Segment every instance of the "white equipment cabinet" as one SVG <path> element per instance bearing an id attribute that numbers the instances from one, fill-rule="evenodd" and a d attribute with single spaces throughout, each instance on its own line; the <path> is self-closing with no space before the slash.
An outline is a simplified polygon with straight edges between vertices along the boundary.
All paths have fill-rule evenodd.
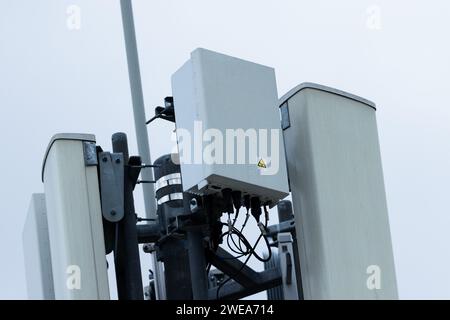
<path id="1" fill-rule="evenodd" d="M 191 57 L 172 77 L 172 87 L 176 117 L 178 146 L 185 146 L 180 150 L 183 191 L 205 194 L 229 188 L 260 198 L 262 202 L 270 201 L 273 205 L 288 194 L 285 155 L 277 105 L 278 96 L 274 69 L 269 67 L 199 48 L 191 53 Z M 232 133 L 248 133 L 247 137 L 236 138 Z M 215 152 L 209 152 L 213 142 L 215 146 Z M 180 134 L 182 130 L 189 133 L 189 137 Z M 186 148 L 188 137 L 191 142 L 190 148 Z M 266 168 L 257 165 L 265 163 Z"/>
<path id="2" fill-rule="evenodd" d="M 397 299 L 397 289 L 393 255 L 377 129 L 374 104 L 364 99 L 338 90 L 315 84 L 305 83 L 295 88 L 280 99 L 288 169 L 294 209 L 304 295 L 305 299 Z"/>
<path id="3" fill-rule="evenodd" d="M 81 300 L 88 299 L 109 299 L 109 292 L 100 200 L 100 195 L 96 163 L 95 144 L 95 137 L 91 135 L 79 134 L 59 134 L 52 138 L 45 156 L 42 176 L 44 184 L 46 202 L 55 299 Z"/>

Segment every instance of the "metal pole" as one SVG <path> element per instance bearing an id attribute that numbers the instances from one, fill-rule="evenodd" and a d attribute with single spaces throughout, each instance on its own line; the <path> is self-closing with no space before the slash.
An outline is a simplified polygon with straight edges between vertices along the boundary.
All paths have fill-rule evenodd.
<path id="1" fill-rule="evenodd" d="M 138 149 L 139 154 L 142 160 L 146 164 L 152 164 L 151 159 L 147 128 L 140 72 L 138 53 L 136 40 L 133 13 L 131 0 L 121 0 L 120 2 L 127 59 L 130 87 L 131 91 L 135 126 Z M 156 219 L 156 204 L 153 184 L 143 184 L 143 193 L 145 208 L 145 214 L 148 219 Z M 155 277 L 155 286 L 157 299 L 165 299 L 164 276 L 160 263 L 157 260 L 155 254 L 152 254 L 153 266 Z M 144 169 L 141 174 L 143 180 L 153 181 L 153 171 L 150 169 Z"/>
<path id="2" fill-rule="evenodd" d="M 195 227 L 191 227 L 187 232 L 188 250 L 190 270 L 192 285 L 193 300 L 208 300 L 208 278 L 206 272 L 206 266 L 205 249 L 203 245 L 203 238 L 202 234 L 201 229 L 195 229 Z"/>
<path id="3" fill-rule="evenodd" d="M 143 163 L 147 164 L 151 164 L 151 160 L 146 120 L 144 103 L 141 80 L 138 53 L 135 32 L 133 13 L 131 0 L 120 0 L 126 51 L 128 69 L 132 100 L 138 151 Z M 147 218 L 152 219 L 156 219 L 156 204 L 154 194 L 154 188 L 153 184 L 143 184 L 143 188 L 145 208 Z M 143 180 L 153 181 L 153 171 L 150 169 L 144 169 L 141 174 Z"/>
<path id="4" fill-rule="evenodd" d="M 124 191 L 124 205 L 125 213 L 124 217 L 116 226 L 115 263 L 118 294 L 119 300 L 143 300 L 143 289 L 141 271 L 137 230 L 133 196 L 133 186 L 129 174 L 130 167 L 125 166 Z M 128 151 L 127 136 L 123 133 L 117 133 L 112 136 L 113 151 L 116 153 L 123 153 L 124 165 L 128 164 L 129 156 Z"/>
<path id="5" fill-rule="evenodd" d="M 165 268 L 165 280 L 166 296 L 167 300 L 192 300 L 192 285 L 189 261 L 188 250 L 186 250 L 186 240 L 181 239 L 171 238 L 166 241 L 160 248 L 160 253 L 161 253 Z"/>

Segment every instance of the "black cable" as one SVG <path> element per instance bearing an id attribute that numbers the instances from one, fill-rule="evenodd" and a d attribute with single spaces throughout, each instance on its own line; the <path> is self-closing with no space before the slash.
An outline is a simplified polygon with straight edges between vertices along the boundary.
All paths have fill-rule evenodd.
<path id="1" fill-rule="evenodd" d="M 250 216 L 249 211 L 249 210 L 247 207 L 246 217 L 244 222 L 242 226 L 241 225 L 241 229 L 240 232 L 242 233 L 244 229 L 245 228 Z M 239 244 L 239 248 L 243 251 L 242 247 L 242 243 L 240 239 L 238 243 Z"/>
<path id="2" fill-rule="evenodd" d="M 226 239 L 228 247 L 233 253 L 240 254 L 240 255 L 244 254 L 244 252 L 239 250 L 240 249 L 235 246 L 238 250 L 236 250 L 231 246 L 230 242 L 230 238 L 232 239 L 233 245 L 234 243 L 234 239 L 232 238 L 232 234 L 228 234 L 227 237 L 227 241 Z"/>
<path id="3" fill-rule="evenodd" d="M 272 255 L 271 248 L 269 241 L 263 233 L 261 234 L 266 244 L 269 254 L 267 258 L 262 257 L 253 249 L 251 244 L 241 232 L 233 227 L 231 235 L 229 232 L 224 233 L 220 236 L 220 240 L 227 236 L 227 244 L 230 250 L 234 253 L 240 255 L 240 257 L 245 256 L 249 254 L 253 255 L 255 258 L 261 262 L 268 262 L 271 258 Z M 232 235 L 237 235 L 239 239 L 239 243 L 241 243 L 246 247 L 246 251 L 238 246 L 232 237 Z M 232 241 L 236 248 L 234 249 L 230 244 L 230 236 Z M 266 219 L 265 223 L 264 228 L 267 228 L 268 221 Z M 222 225 L 228 226 L 228 224 L 222 222 Z"/>
<path id="4" fill-rule="evenodd" d="M 239 214 L 240 210 L 238 209 L 240 208 L 236 209 L 234 221 L 233 221 L 232 225 L 234 228 L 236 221 L 237 223 L 237 221 Z"/>
<path id="5" fill-rule="evenodd" d="M 149 165 L 144 164 L 140 165 L 124 165 L 127 167 L 135 169 L 139 169 L 154 168 L 159 168 L 162 166 L 158 165 Z"/>
<path id="6" fill-rule="evenodd" d="M 270 244 L 266 236 L 263 235 L 263 237 L 267 246 L 268 252 L 268 256 L 267 258 L 263 258 L 259 257 L 255 251 L 253 254 L 258 260 L 262 262 L 266 262 L 270 261 L 271 257 L 272 257 L 272 253 Z"/>
<path id="7" fill-rule="evenodd" d="M 244 252 L 243 248 L 242 247 L 242 243 L 240 237 L 237 245 L 232 237 L 232 241 L 236 248 L 238 249 L 242 252 Z M 240 208 L 236 209 L 235 217 L 232 226 L 234 227 L 236 223 L 240 212 Z M 248 220 L 249 215 L 248 212 L 248 208 L 247 210 L 247 214 L 246 219 L 243 226 L 240 231 L 241 234 L 242 232 L 244 227 Z"/>
<path id="8" fill-rule="evenodd" d="M 227 237 L 227 243 L 229 247 L 234 253 L 247 255 L 251 252 L 251 248 L 252 246 L 250 243 L 242 233 L 234 227 L 232 227 L 230 235 L 230 232 L 222 233 L 219 239 L 223 239 L 226 235 Z M 237 246 L 233 238 L 232 240 L 236 247 L 236 248 L 240 250 L 241 251 L 237 251 L 232 248 L 231 247 L 229 243 L 229 238 L 233 236 L 232 235 L 236 235 L 239 237 L 240 241 L 244 243 L 247 248 L 246 252 L 242 248 L 237 248 Z M 222 222 L 221 224 L 225 226 L 228 226 L 228 224 Z"/>
<path id="9" fill-rule="evenodd" d="M 234 230 L 234 233 L 231 234 L 230 237 L 236 249 L 240 251 L 236 252 L 245 255 L 251 253 L 251 249 L 252 245 L 250 243 L 244 235 L 238 232 L 238 230 Z M 234 235 L 238 236 L 239 240 L 240 243 L 244 243 L 246 249 L 244 252 L 243 248 L 238 246 L 235 241 L 233 237 L 233 235 Z M 228 245 L 230 241 L 226 241 L 228 242 Z M 231 249 L 231 246 L 229 245 L 230 249 Z"/>
<path id="10" fill-rule="evenodd" d="M 268 252 L 268 257 L 264 259 L 265 258 L 261 258 L 256 252 L 253 252 L 253 254 L 259 261 L 263 262 L 267 262 L 271 259 L 272 255 L 271 247 L 268 239 L 264 234 L 262 231 L 262 235 L 264 239 L 267 246 Z M 265 205 L 264 207 L 265 217 L 265 221 L 264 228 L 266 231 L 267 227 L 269 218 L 269 214 L 267 209 Z"/>
<path id="11" fill-rule="evenodd" d="M 232 234 L 233 234 L 235 227 L 234 229 L 234 224 L 236 220 L 236 216 L 233 222 L 232 224 L 231 221 L 230 213 L 228 211 L 228 218 L 227 222 L 228 232 L 226 233 L 227 237 L 226 241 L 227 241 L 228 248 L 234 253 L 238 254 L 242 254 L 243 253 L 241 249 L 241 251 L 238 251 L 234 250 L 230 244 L 230 237 L 232 238 Z M 234 240 L 232 239 L 233 240 L 234 243 Z"/>
<path id="12" fill-rule="evenodd" d="M 229 238 L 227 236 L 227 243 L 231 251 L 238 254 L 246 255 L 250 253 L 250 254 L 254 255 L 255 258 L 261 262 L 268 262 L 271 258 L 271 247 L 268 238 L 262 234 L 263 237 L 269 252 L 269 256 L 266 258 L 264 258 L 258 255 L 256 251 L 252 248 L 252 246 L 243 234 L 238 231 L 237 229 L 233 229 L 233 234 L 237 235 L 239 238 L 240 243 L 243 243 L 246 248 L 246 252 L 242 248 L 238 248 L 238 246 L 236 243 L 233 238 L 231 238 L 233 243 L 240 252 L 235 250 L 230 246 L 229 242 Z M 264 227 L 266 228 L 267 226 L 267 220 Z"/>
<path id="13" fill-rule="evenodd" d="M 236 272 L 234 276 L 230 276 L 225 280 L 218 286 L 216 295 L 216 299 L 219 300 L 220 294 L 220 289 L 233 278 L 237 276 L 243 269 L 246 266 L 252 255 L 260 261 L 262 262 L 266 262 L 270 260 L 272 256 L 272 252 L 271 249 L 270 244 L 266 236 L 265 236 L 262 231 L 253 247 L 247 248 L 250 252 L 247 257 L 240 269 Z M 264 238 L 269 252 L 268 257 L 265 259 L 260 257 L 256 252 L 256 248 L 262 237 Z M 268 212 L 266 207 L 264 205 L 265 217 L 265 221 L 264 228 L 267 228 L 268 220 Z M 244 245 L 250 244 L 242 233 L 237 233 L 243 236 Z M 223 239 L 224 234 L 220 235 Z M 234 232 L 236 228 L 233 228 Z M 244 225 L 245 228 L 245 222 Z"/>
<path id="14" fill-rule="evenodd" d="M 156 221 L 159 219 L 153 218 L 145 218 L 137 217 L 136 220 L 137 218 L 137 222 L 148 221 Z"/>
<path id="15" fill-rule="evenodd" d="M 248 208 L 247 210 L 246 217 L 244 222 L 242 226 L 241 227 L 240 233 L 241 232 L 242 232 L 244 228 L 245 228 L 250 216 Z"/>
<path id="16" fill-rule="evenodd" d="M 154 116 L 150 119 L 147 121 L 146 120 L 146 125 L 150 124 L 152 122 L 157 119 L 161 117 L 163 113 L 161 112 L 156 114 L 154 115 L 156 116 Z"/>
<path id="17" fill-rule="evenodd" d="M 269 218 L 269 213 L 265 204 L 263 207 L 264 208 L 265 218 L 266 222 L 268 222 Z M 267 226 L 267 223 L 266 224 Z"/>
<path id="18" fill-rule="evenodd" d="M 238 245 L 235 241 L 233 237 L 234 234 L 235 236 L 235 233 L 233 233 L 233 234 L 228 237 L 230 237 L 233 244 L 236 249 L 240 251 L 239 252 L 243 254 L 249 252 L 243 250 L 241 245 L 240 244 L 242 241 L 239 235 L 238 236 L 238 240 L 239 238 Z M 229 245 L 229 242 L 227 238 L 227 242 Z"/>
<path id="19" fill-rule="evenodd" d="M 236 220 L 237 216 L 233 222 L 231 230 L 231 234 L 229 233 L 228 232 L 227 241 L 228 246 L 232 252 L 239 254 L 248 254 L 249 250 L 248 249 L 249 246 L 247 246 L 247 251 L 244 251 L 241 244 L 242 242 L 242 238 L 244 238 L 247 243 L 249 243 L 243 234 L 233 226 L 236 224 Z M 237 235 L 239 239 L 239 245 L 234 241 L 233 234 Z M 235 250 L 231 247 L 230 242 L 230 237 L 235 247 L 238 251 Z M 236 215 L 238 215 L 239 214 L 239 210 L 237 210 Z"/>
<path id="20" fill-rule="evenodd" d="M 220 239 L 223 239 L 226 235 L 227 237 L 227 243 L 231 250 L 235 253 L 240 254 L 246 255 L 250 252 L 248 250 L 246 251 L 241 250 L 239 251 L 235 251 L 234 248 L 233 250 L 229 244 L 229 237 L 231 236 L 228 231 L 227 233 L 225 233 L 221 234 Z M 241 237 L 245 237 L 241 234 L 237 233 L 235 233 L 239 231 L 237 229 L 233 229 L 233 233 L 231 234 L 236 234 L 241 240 Z M 247 241 L 248 244 L 248 241 L 246 239 L 242 241 Z"/>
<path id="21" fill-rule="evenodd" d="M 259 261 L 264 262 L 268 262 L 272 257 L 272 249 L 270 246 L 269 239 L 262 233 L 264 240 L 265 241 L 267 246 L 267 250 L 269 253 L 268 257 L 265 259 L 258 259 Z M 264 224 L 264 230 L 268 229 L 267 228 L 267 224 L 269 223 L 269 211 L 268 211 L 266 206 L 264 206 L 265 219 Z M 254 255 L 257 256 L 256 252 L 255 251 Z"/>
<path id="22" fill-rule="evenodd" d="M 157 182 L 154 180 L 137 180 L 136 184 L 153 184 Z"/>
<path id="23" fill-rule="evenodd" d="M 262 234 L 260 236 L 265 240 L 269 253 L 268 257 L 267 258 L 263 258 L 259 256 L 253 248 L 252 247 L 251 253 L 255 258 L 261 262 L 268 262 L 271 258 L 271 249 L 270 244 L 266 237 Z"/>

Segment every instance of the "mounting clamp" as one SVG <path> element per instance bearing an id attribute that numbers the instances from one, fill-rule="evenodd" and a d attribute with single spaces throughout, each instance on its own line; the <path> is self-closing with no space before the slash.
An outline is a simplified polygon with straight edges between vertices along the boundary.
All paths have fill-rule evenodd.
<path id="1" fill-rule="evenodd" d="M 113 222 L 117 222 L 123 219 L 124 215 L 124 159 L 122 153 L 101 152 L 98 157 L 99 161 L 99 170 L 101 190 L 101 194 L 102 216 L 108 221 Z"/>

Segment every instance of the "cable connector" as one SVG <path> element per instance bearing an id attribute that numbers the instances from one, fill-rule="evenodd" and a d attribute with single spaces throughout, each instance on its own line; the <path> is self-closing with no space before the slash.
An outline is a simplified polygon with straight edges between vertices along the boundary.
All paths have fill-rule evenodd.
<path id="1" fill-rule="evenodd" d="M 159 106 L 155 108 L 155 116 L 153 116 L 150 120 L 146 121 L 147 125 L 159 118 L 172 122 L 175 122 L 175 118 L 174 103 L 173 97 L 166 97 L 164 100 L 164 107 Z"/>
<path id="2" fill-rule="evenodd" d="M 232 191 L 232 199 L 234 206 L 237 211 L 242 207 L 242 195 L 241 191 Z"/>
<path id="3" fill-rule="evenodd" d="M 250 210 L 251 204 L 250 195 L 245 195 L 244 198 L 244 207 L 246 208 L 247 212 Z"/>
<path id="4" fill-rule="evenodd" d="M 260 230 L 262 235 L 265 236 L 267 235 L 267 230 L 263 223 L 262 222 L 258 222 L 258 224 L 257 224 Z"/>
<path id="5" fill-rule="evenodd" d="M 250 215 L 248 211 L 247 210 L 246 217 L 243 224 L 241 228 L 241 233 L 242 231 L 245 227 L 249 219 Z"/>
<path id="6" fill-rule="evenodd" d="M 251 200 L 251 213 L 257 222 L 261 221 L 260 220 L 261 213 L 261 202 L 259 198 L 257 197 L 252 197 Z"/>
<path id="7" fill-rule="evenodd" d="M 263 209 L 264 207 L 265 218 L 266 222 L 269 221 L 269 213 L 267 208 L 265 204 L 264 206 Z"/>
<path id="8" fill-rule="evenodd" d="M 228 188 L 226 188 L 222 190 L 222 195 L 224 202 L 224 211 L 230 214 L 234 213 L 233 203 L 232 194 L 232 190 Z"/>

